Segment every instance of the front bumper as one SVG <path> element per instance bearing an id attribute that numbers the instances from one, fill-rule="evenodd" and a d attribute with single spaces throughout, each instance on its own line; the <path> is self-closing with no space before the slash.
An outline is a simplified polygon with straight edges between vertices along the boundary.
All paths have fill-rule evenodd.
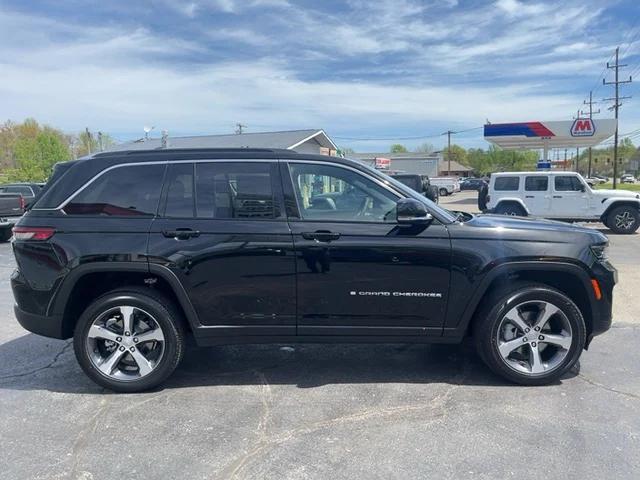
<path id="1" fill-rule="evenodd" d="M 594 337 L 603 333 L 610 329 L 612 324 L 613 289 L 618 280 L 618 272 L 607 260 L 593 265 L 592 270 L 593 278 L 598 281 L 602 295 L 602 299 L 592 301 L 592 321 L 591 330 L 588 336 L 586 345 L 587 347 Z"/>

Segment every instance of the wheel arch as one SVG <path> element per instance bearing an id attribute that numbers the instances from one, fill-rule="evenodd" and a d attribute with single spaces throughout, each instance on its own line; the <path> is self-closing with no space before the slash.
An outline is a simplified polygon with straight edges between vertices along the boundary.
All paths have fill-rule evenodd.
<path id="1" fill-rule="evenodd" d="M 145 287 L 161 293 L 176 304 L 176 308 L 180 309 L 187 321 L 187 326 L 192 332 L 200 325 L 195 310 L 182 285 L 173 272 L 169 269 L 160 265 L 149 265 L 145 263 L 125 262 L 116 262 L 107 264 L 88 264 L 77 267 L 68 274 L 58 289 L 48 308 L 47 315 L 60 315 L 62 319 L 62 334 L 64 339 L 72 336 L 78 318 L 91 302 L 108 291 L 128 286 Z"/>
<path id="2" fill-rule="evenodd" d="M 595 300 L 592 295 L 591 278 L 586 269 L 573 263 L 557 262 L 516 262 L 498 265 L 485 275 L 484 279 L 471 298 L 457 326 L 444 329 L 443 335 L 461 337 L 473 335 L 473 329 L 476 322 L 478 313 L 482 310 L 482 299 L 488 298 L 497 290 L 505 288 L 517 281 L 529 281 L 543 284 L 556 289 L 567 295 L 577 305 L 583 316 L 587 330 L 587 338 L 593 330 L 594 321 L 593 314 L 595 310 Z"/>
<path id="3" fill-rule="evenodd" d="M 627 199 L 623 200 L 612 200 L 609 202 L 605 202 L 606 207 L 600 218 L 604 222 L 611 211 L 616 208 L 622 206 L 630 206 L 636 209 L 636 210 L 640 210 L 640 201 L 632 199 Z"/>
<path id="4" fill-rule="evenodd" d="M 526 205 L 520 198 L 514 197 L 503 197 L 498 200 L 492 210 L 497 210 L 499 206 L 506 204 L 514 203 L 524 210 L 527 215 L 530 215 L 530 212 Z"/>

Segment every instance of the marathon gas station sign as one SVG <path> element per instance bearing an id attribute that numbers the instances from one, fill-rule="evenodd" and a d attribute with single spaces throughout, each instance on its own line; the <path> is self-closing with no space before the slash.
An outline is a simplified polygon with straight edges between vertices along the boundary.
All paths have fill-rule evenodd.
<path id="1" fill-rule="evenodd" d="M 582 148 L 596 145 L 614 135 L 616 124 L 616 119 L 598 119 L 580 118 L 572 121 L 539 121 L 512 123 L 488 124 L 484 125 L 484 137 L 489 142 L 506 149 L 538 149 L 565 148 Z"/>

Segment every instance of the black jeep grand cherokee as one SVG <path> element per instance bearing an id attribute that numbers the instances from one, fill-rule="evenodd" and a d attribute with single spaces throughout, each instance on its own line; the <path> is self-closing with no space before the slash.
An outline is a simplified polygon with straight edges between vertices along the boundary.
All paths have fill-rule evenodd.
<path id="1" fill-rule="evenodd" d="M 15 228 L 14 251 L 18 267 L 12 276 L 16 318 L 28 331 L 61 339 L 73 337 L 76 356 L 84 371 L 98 384 L 117 391 L 139 391 L 158 385 L 172 373 L 183 356 L 186 334 L 192 334 L 199 345 L 276 342 L 458 342 L 471 335 L 486 365 L 511 381 L 531 385 L 552 382 L 573 366 L 594 335 L 607 331 L 611 323 L 612 292 L 617 273 L 605 258 L 606 237 L 599 232 L 555 222 L 449 212 L 385 175 L 351 160 L 267 149 L 169 150 L 106 153 L 59 165 L 36 203 Z"/>

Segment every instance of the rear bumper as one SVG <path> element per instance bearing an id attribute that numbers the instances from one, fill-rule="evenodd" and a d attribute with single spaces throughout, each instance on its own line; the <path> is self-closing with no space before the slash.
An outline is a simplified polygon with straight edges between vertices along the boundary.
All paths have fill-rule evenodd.
<path id="1" fill-rule="evenodd" d="M 61 316 L 44 316 L 31 313 L 21 310 L 18 305 L 14 305 L 14 313 L 18 321 L 22 327 L 31 332 L 40 335 L 53 338 L 62 339 L 67 338 L 63 333 L 63 324 Z"/>

